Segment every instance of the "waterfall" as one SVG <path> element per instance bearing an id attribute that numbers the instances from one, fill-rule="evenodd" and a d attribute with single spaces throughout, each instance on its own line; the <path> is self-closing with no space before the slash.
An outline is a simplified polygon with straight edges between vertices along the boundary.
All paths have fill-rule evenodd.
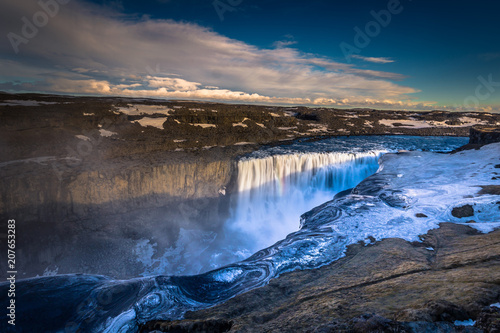
<path id="1" fill-rule="evenodd" d="M 242 256 L 249 255 L 258 250 L 267 247 L 284 238 L 289 234 L 299 229 L 300 215 L 325 202 L 332 200 L 335 194 L 355 186 L 362 180 L 378 170 L 378 159 L 385 151 L 379 150 L 360 153 L 334 152 L 300 153 L 274 155 L 258 158 L 246 158 L 238 161 L 238 176 L 237 180 L 238 192 L 234 198 L 232 217 L 227 223 L 226 234 L 239 235 L 238 242 L 244 242 L 246 248 Z"/>
<path id="2" fill-rule="evenodd" d="M 203 255 L 174 249 L 159 259 L 161 275 L 119 281 L 101 276 L 76 274 L 51 276 L 18 281 L 16 296 L 17 311 L 20 321 L 15 323 L 19 331 L 61 331 L 72 329 L 88 332 L 138 332 L 139 325 L 151 320 L 181 319 L 187 311 L 195 311 L 219 304 L 237 295 L 265 285 L 272 279 L 284 273 L 299 269 L 314 269 L 330 263 L 342 256 L 349 244 L 397 237 L 410 241 L 417 241 L 421 235 L 445 221 L 464 224 L 467 220 L 451 216 L 450 207 L 468 204 L 479 205 L 474 217 L 477 222 L 469 225 L 485 233 L 499 227 L 500 213 L 496 207 L 498 198 L 486 195 L 477 198 L 477 184 L 485 185 L 494 184 L 491 175 L 498 160 L 498 145 L 492 145 L 458 154 L 434 154 L 427 152 L 413 152 L 386 156 L 377 176 L 366 179 L 358 186 L 356 195 L 339 198 L 307 214 L 299 231 L 299 216 L 318 204 L 322 204 L 329 200 L 338 192 L 353 186 L 378 168 L 378 158 L 383 152 L 413 148 L 440 151 L 450 151 L 466 143 L 466 138 L 432 137 L 423 138 L 407 137 L 353 137 L 328 139 L 305 147 L 317 151 L 289 151 L 285 154 L 267 153 L 239 161 L 238 192 L 233 194 L 233 214 L 219 243 L 210 235 L 202 239 L 213 242 Z M 173 256 L 190 265 L 199 261 L 218 269 L 191 276 L 169 276 L 160 264 Z M 251 251 L 255 248 L 259 251 L 243 262 L 216 259 L 231 254 L 237 258 L 237 252 Z M 263 243 L 272 243 L 280 232 L 284 237 L 268 248 L 251 243 L 255 239 Z M 187 242 L 197 242 L 195 231 L 191 230 L 180 237 Z M 0 283 L 0 294 L 7 294 L 10 283 Z M 0 331 L 6 331 L 8 324 L 4 320 L 0 325 Z M 426 220 L 415 216 L 419 213 L 427 214 Z M 0 306 L 9 306 L 0 297 Z M 47 312 L 47 299 L 51 302 Z"/>

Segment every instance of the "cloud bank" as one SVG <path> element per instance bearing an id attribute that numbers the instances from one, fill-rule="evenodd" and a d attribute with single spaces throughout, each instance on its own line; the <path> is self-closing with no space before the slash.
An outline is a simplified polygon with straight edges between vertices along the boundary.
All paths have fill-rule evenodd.
<path id="1" fill-rule="evenodd" d="M 37 35 L 18 45 L 19 53 L 15 53 L 12 43 L 6 37 L 0 46 L 2 75 L 0 89 L 14 91 L 39 91 L 57 93 L 127 96 L 257 103 L 359 107 L 433 109 L 433 102 L 416 101 L 410 96 L 418 90 L 393 82 L 405 78 L 400 74 L 359 68 L 316 55 L 302 52 L 291 47 L 295 42 L 275 42 L 275 48 L 265 49 L 223 36 L 205 27 L 190 23 L 128 16 L 114 10 L 82 2 L 74 1 L 59 5 L 58 13 L 48 18 L 48 23 L 38 29 Z M 36 2 L 8 0 L 0 16 L 8 32 L 23 36 L 23 17 L 32 22 L 41 8 Z M 386 58 L 363 58 L 362 60 L 379 63 L 393 62 Z"/>

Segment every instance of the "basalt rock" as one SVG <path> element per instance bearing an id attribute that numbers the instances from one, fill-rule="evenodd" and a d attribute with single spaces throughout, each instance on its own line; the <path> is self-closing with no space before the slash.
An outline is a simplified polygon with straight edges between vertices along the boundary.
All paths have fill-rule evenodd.
<path id="1" fill-rule="evenodd" d="M 474 216 L 474 210 L 472 206 L 470 205 L 463 205 L 465 206 L 457 207 L 453 208 L 451 214 L 455 217 L 459 218 L 468 217 Z"/>
<path id="2" fill-rule="evenodd" d="M 470 130 L 470 144 L 488 144 L 498 142 L 500 142 L 500 127 L 472 127 Z"/>
<path id="3" fill-rule="evenodd" d="M 485 306 L 499 301 L 500 295 L 500 230 L 487 234 L 481 234 L 467 226 L 443 222 L 438 229 L 432 230 L 422 237 L 422 242 L 411 243 L 398 239 L 387 239 L 368 246 L 357 244 L 350 246 L 345 257 L 329 265 L 313 270 L 297 271 L 285 274 L 272 281 L 266 286 L 237 296 L 223 304 L 204 310 L 186 313 L 184 320 L 174 323 L 179 326 L 202 321 L 229 321 L 233 323 L 229 332 L 436 332 L 492 332 L 497 322 L 496 312 L 483 310 Z M 160 327 L 173 327 L 167 322 L 150 322 L 143 326 L 142 332 L 174 332 Z M 454 326 L 455 320 L 478 319 L 478 327 Z"/>

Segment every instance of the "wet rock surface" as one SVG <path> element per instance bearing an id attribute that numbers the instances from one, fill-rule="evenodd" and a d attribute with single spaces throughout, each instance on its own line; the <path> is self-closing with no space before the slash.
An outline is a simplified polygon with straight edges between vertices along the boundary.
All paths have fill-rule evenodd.
<path id="1" fill-rule="evenodd" d="M 470 205 L 464 205 L 464 206 L 452 208 L 452 214 L 453 216 L 458 218 L 469 217 L 474 216 L 474 210 L 472 206 Z"/>
<path id="2" fill-rule="evenodd" d="M 443 222 L 438 229 L 432 230 L 422 237 L 422 242 L 411 243 L 398 239 L 387 239 L 370 246 L 356 245 L 350 246 L 345 257 L 320 269 L 291 272 L 271 281 L 269 285 L 238 296 L 221 305 L 197 312 L 187 313 L 184 320 L 173 322 L 151 322 L 142 327 L 142 332 L 176 332 L 175 327 L 194 327 L 189 325 L 206 321 L 231 321 L 230 332 L 493 332 L 498 322 L 496 310 L 484 310 L 485 306 L 499 301 L 500 295 L 500 231 L 482 234 L 467 226 Z M 456 320 L 463 321 L 469 319 L 478 320 L 474 327 L 453 325 Z M 189 332 L 203 332 L 194 328 Z"/>

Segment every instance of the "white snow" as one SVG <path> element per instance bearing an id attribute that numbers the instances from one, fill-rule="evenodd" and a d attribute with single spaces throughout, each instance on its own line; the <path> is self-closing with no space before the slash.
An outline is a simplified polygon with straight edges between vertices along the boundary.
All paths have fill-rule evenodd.
<path id="1" fill-rule="evenodd" d="M 249 120 L 249 118 L 244 118 L 241 122 L 235 123 L 232 124 L 233 127 L 237 127 L 238 126 L 247 128 L 245 127 L 249 127 L 245 124 L 243 123 L 247 120 Z"/>
<path id="2" fill-rule="evenodd" d="M 122 107 L 118 108 L 118 111 L 127 115 L 145 115 L 160 114 L 169 115 L 173 110 L 166 106 L 158 105 L 131 104 L 126 107 Z"/>
<path id="3" fill-rule="evenodd" d="M 500 162 L 500 143 L 486 145 L 479 150 L 472 150 L 454 154 L 439 154 L 427 152 L 412 152 L 396 154 L 388 154 L 381 157 L 379 174 L 385 181 L 384 193 L 393 196 L 403 207 L 393 207 L 377 197 L 365 197 L 359 203 L 360 207 L 369 202 L 375 204 L 368 210 L 360 209 L 356 205 L 352 206 L 343 218 L 332 225 L 333 229 L 351 239 L 350 243 L 355 243 L 371 235 L 378 240 L 393 237 L 402 238 L 409 241 L 418 241 L 418 235 L 425 234 L 429 229 L 437 228 L 440 222 L 452 222 L 465 225 L 486 233 L 500 227 L 500 210 L 494 208 L 499 200 L 498 195 L 477 195 L 481 189 L 479 185 L 496 185 L 495 181 L 491 180 L 495 165 Z M 474 216 L 466 218 L 456 218 L 451 214 L 452 208 L 467 205 L 472 205 L 474 209 Z M 423 219 L 415 218 L 417 213 L 424 213 L 429 218 Z M 466 223 L 472 219 L 477 223 Z"/>
<path id="4" fill-rule="evenodd" d="M 92 140 L 88 137 L 84 135 L 76 135 L 77 138 L 81 140 L 87 141 L 91 141 Z"/>
<path id="5" fill-rule="evenodd" d="M 114 135 L 117 135 L 117 133 L 104 129 L 100 128 L 102 129 L 99 129 L 100 135 L 104 137 L 110 137 Z"/>
<path id="6" fill-rule="evenodd" d="M 84 116 L 95 116 L 95 113 L 83 113 Z"/>
<path id="7" fill-rule="evenodd" d="M 240 142 L 233 144 L 237 146 L 244 145 L 252 145 L 257 143 L 255 142 Z"/>
<path id="8" fill-rule="evenodd" d="M 281 117 L 281 115 L 271 112 L 268 114 L 274 117 Z"/>
<path id="9" fill-rule="evenodd" d="M 167 117 L 155 118 L 148 117 L 144 117 L 144 118 L 134 121 L 144 127 L 150 126 L 158 128 L 163 130 L 163 124 L 167 119 Z"/>
<path id="10" fill-rule="evenodd" d="M 313 128 L 308 130 L 308 132 L 326 132 L 328 131 L 328 127 L 327 125 L 317 124 L 309 124 L 310 127 L 315 127 Z"/>
<path id="11" fill-rule="evenodd" d="M 389 127 L 404 128 L 412 128 L 419 129 L 423 128 L 440 127 L 448 127 L 452 128 L 463 127 L 467 127 L 475 125 L 486 125 L 489 123 L 486 121 L 482 121 L 476 118 L 463 117 L 458 119 L 463 123 L 459 125 L 449 125 L 444 121 L 431 121 L 411 119 L 385 119 L 379 120 L 379 124 L 385 126 Z M 403 126 L 395 126 L 396 122 Z"/>
<path id="12" fill-rule="evenodd" d="M 198 126 L 204 128 L 213 128 L 217 126 L 215 124 L 211 124 L 197 123 L 193 123 L 189 125 L 191 125 Z"/>

